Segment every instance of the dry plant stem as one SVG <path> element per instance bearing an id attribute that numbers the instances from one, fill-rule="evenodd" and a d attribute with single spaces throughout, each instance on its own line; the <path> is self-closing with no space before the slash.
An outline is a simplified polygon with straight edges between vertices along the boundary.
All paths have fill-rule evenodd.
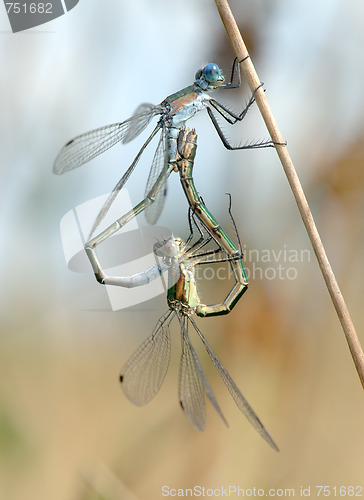
<path id="1" fill-rule="evenodd" d="M 256 91 L 255 98 L 272 140 L 276 143 L 282 143 L 276 145 L 276 149 L 296 201 L 326 284 L 345 334 L 354 363 L 364 389 L 364 355 L 348 310 L 332 269 L 327 257 L 310 209 L 300 182 L 289 154 L 274 118 L 262 86 Z M 237 57 L 241 64 L 242 69 L 252 92 L 258 88 L 261 84 L 229 6 L 226 0 L 214 0 Z"/>

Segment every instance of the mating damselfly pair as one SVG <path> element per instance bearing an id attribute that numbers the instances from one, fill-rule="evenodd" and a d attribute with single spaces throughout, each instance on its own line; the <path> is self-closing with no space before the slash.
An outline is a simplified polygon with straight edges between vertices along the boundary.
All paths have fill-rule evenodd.
<path id="1" fill-rule="evenodd" d="M 159 105 L 143 104 L 138 107 L 134 115 L 126 121 L 99 128 L 74 138 L 63 147 L 55 161 L 54 172 L 60 174 L 86 163 L 119 142 L 128 143 L 142 132 L 154 117 L 160 115 L 156 126 L 108 198 L 97 217 L 85 248 L 97 280 L 103 284 L 131 287 L 146 284 L 167 270 L 171 281 L 168 293 L 169 312 L 160 322 L 153 334 L 128 362 L 121 378 L 126 394 L 135 404 L 145 404 L 157 392 L 163 380 L 169 359 L 168 349 L 169 337 L 166 333 L 173 311 L 179 320 L 182 339 L 182 353 L 180 375 L 180 400 L 187 417 L 197 428 L 202 429 L 204 422 L 204 391 L 222 416 L 188 336 L 188 323 L 193 325 L 238 406 L 262 436 L 273 448 L 277 449 L 272 439 L 204 338 L 192 317 L 194 313 L 202 317 L 226 314 L 233 308 L 247 288 L 248 282 L 242 260 L 241 249 L 236 246 L 206 207 L 194 184 L 193 172 L 197 135 L 194 131 L 187 131 L 184 124 L 198 112 L 206 109 L 219 136 L 227 149 L 255 149 L 274 145 L 271 141 L 235 146 L 230 144 L 218 123 L 216 113 L 231 124 L 243 120 L 254 101 L 254 93 L 245 107 L 238 115 L 209 95 L 209 91 L 239 88 L 241 82 L 239 64 L 235 58 L 232 67 L 230 81 L 226 83 L 221 71 L 216 64 L 210 63 L 197 72 L 193 84 L 168 97 Z M 163 256 L 161 263 L 131 277 L 107 276 L 103 270 L 96 253 L 96 247 L 123 227 L 132 219 L 145 210 L 147 221 L 154 224 L 158 219 L 164 204 L 167 180 L 172 171 L 179 172 L 180 180 L 188 202 L 194 223 L 201 237 L 196 244 L 188 245 L 194 239 L 192 230 L 188 243 L 184 244 L 177 237 L 162 243 L 158 254 Z M 215 254 L 223 253 L 232 268 L 235 284 L 223 302 L 212 305 L 202 304 L 199 299 L 194 278 L 194 268 L 203 262 L 205 254 L 199 252 L 206 242 L 215 242 Z M 96 236 L 93 235 L 112 203 L 131 175 L 145 149 L 160 130 L 160 136 L 147 182 L 144 199 L 133 208 Z M 155 357 L 158 363 L 147 364 Z M 150 376 L 146 379 L 142 374 L 148 372 Z M 147 389 L 144 384 L 151 385 L 155 386 Z M 220 262 L 216 259 L 209 262 Z"/>

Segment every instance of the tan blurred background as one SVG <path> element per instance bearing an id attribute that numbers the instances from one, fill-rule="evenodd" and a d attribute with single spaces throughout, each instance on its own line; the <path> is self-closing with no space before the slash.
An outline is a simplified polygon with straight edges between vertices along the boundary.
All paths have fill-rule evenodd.
<path id="1" fill-rule="evenodd" d="M 364 394 L 283 172 L 273 151 L 226 152 L 206 115 L 193 120 L 199 135 L 195 180 L 210 209 L 226 224 L 226 192 L 231 192 L 235 217 L 246 253 L 252 282 L 247 294 L 228 317 L 201 320 L 197 323 L 278 444 L 281 453 L 273 452 L 240 414 L 202 349 L 200 358 L 230 426 L 226 427 L 208 403 L 206 430 L 200 434 L 187 421 L 178 405 L 177 391 L 179 344 L 177 324 L 173 329 L 171 366 L 161 391 L 147 407 L 133 407 L 119 388 L 118 377 L 121 367 L 167 309 L 164 295 L 132 308 L 112 313 L 105 291 L 90 274 L 70 272 L 63 257 L 59 227 L 60 218 L 72 208 L 111 189 L 137 151 L 140 141 L 116 148 L 88 166 L 59 178 L 52 174 L 52 164 L 61 145 L 77 133 L 128 118 L 140 102 L 157 102 L 192 82 L 196 69 L 213 59 L 228 74 L 233 55 L 212 0 L 170 2 L 166 0 L 123 2 L 83 0 L 66 16 L 28 32 L 11 34 L 4 10 L 0 27 L 1 85 L 1 245 L 2 279 L 0 313 L 0 498 L 6 500 L 125 500 L 162 498 L 162 488 L 224 487 L 294 489 L 297 497 L 301 487 L 311 487 L 311 498 L 317 496 L 316 486 L 364 486 Z M 363 344 L 363 203 L 364 115 L 363 2 L 331 0 L 299 2 L 234 0 L 230 2 L 300 176 L 324 243 Z M 184 236 L 186 206 L 178 181 L 174 177 L 161 224 Z M 238 141 L 262 140 L 267 136 L 256 109 L 237 130 L 224 129 Z M 128 187 L 137 202 L 141 197 L 152 154 L 150 150 Z M 241 91 L 216 97 L 238 110 L 249 94 L 245 85 Z M 272 261 L 272 255 L 284 250 L 305 254 L 302 262 Z M 277 265 L 294 269 L 294 279 L 276 277 Z M 271 256 L 270 262 L 256 261 L 264 253 Z M 258 266 L 262 275 L 251 276 Z"/>

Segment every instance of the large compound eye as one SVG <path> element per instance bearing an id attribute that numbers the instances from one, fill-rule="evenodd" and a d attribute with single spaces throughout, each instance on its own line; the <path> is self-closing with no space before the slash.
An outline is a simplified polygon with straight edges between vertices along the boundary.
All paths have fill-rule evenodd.
<path id="1" fill-rule="evenodd" d="M 200 69 L 196 72 L 195 77 L 196 82 L 198 80 L 199 80 L 202 75 L 202 69 Z"/>
<path id="2" fill-rule="evenodd" d="M 209 63 L 204 69 L 203 71 L 206 81 L 210 83 L 213 83 L 219 80 L 221 76 L 221 72 L 218 66 L 214 63 Z"/>

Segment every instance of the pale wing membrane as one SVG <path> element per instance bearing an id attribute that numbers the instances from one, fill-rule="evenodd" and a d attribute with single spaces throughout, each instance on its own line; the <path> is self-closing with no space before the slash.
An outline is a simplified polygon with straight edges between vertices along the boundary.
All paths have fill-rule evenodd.
<path id="1" fill-rule="evenodd" d="M 53 171 L 57 174 L 62 174 L 67 171 L 72 170 L 93 159 L 113 146 L 120 141 L 126 142 L 125 138 L 130 140 L 138 135 L 149 123 L 154 116 L 161 113 L 161 107 L 150 104 L 144 104 L 139 106 L 136 113 L 130 118 L 121 123 L 112 124 L 88 132 L 80 135 L 71 140 L 62 148 L 55 161 Z"/>
<path id="2" fill-rule="evenodd" d="M 145 196 L 146 198 L 155 184 L 162 171 L 167 169 L 168 165 L 166 155 L 166 139 L 165 130 L 163 129 L 158 146 L 155 152 L 150 172 L 148 178 L 145 191 Z M 149 224 L 155 224 L 157 221 L 162 211 L 165 201 L 167 190 L 167 176 L 165 182 L 157 194 L 153 203 L 146 208 L 145 216 Z"/>
<path id="3" fill-rule="evenodd" d="M 159 321 L 152 334 L 136 351 L 129 359 L 124 366 L 121 372 L 120 379 L 123 391 L 130 401 L 139 406 L 147 404 L 159 391 L 165 377 L 168 368 L 170 357 L 170 341 L 169 322 L 168 320 L 172 313 L 170 310 Z"/>
<path id="4" fill-rule="evenodd" d="M 199 367 L 200 374 L 203 380 L 205 388 L 206 394 L 216 410 L 227 427 L 229 425 L 228 424 L 215 397 L 211 387 L 210 386 L 204 373 L 202 368 L 196 355 L 197 362 Z M 191 320 L 191 318 L 189 315 L 188 319 Z M 193 323 L 192 321 L 193 326 L 195 326 Z"/>
<path id="5" fill-rule="evenodd" d="M 203 431 L 205 424 L 205 412 L 204 385 L 200 373 L 201 367 L 198 366 L 198 361 L 197 356 L 188 338 L 186 328 L 181 320 L 181 329 L 182 350 L 179 375 L 179 398 L 181 406 L 187 418 L 198 430 Z"/>
<path id="6" fill-rule="evenodd" d="M 112 204 L 116 197 L 127 181 L 134 170 L 139 160 L 145 149 L 154 137 L 160 128 L 159 122 L 157 124 L 153 131 L 141 148 L 126 172 L 118 182 L 111 193 L 108 197 L 101 209 L 94 223 L 90 232 L 89 239 L 105 216 L 109 210 Z"/>
<path id="7" fill-rule="evenodd" d="M 190 422 L 199 430 L 203 431 L 205 423 L 205 410 L 204 389 L 208 397 L 226 425 L 227 423 L 218 404 L 211 388 L 207 380 L 197 356 L 188 336 L 187 325 L 188 318 L 184 315 L 183 319 L 177 310 L 176 314 L 179 320 L 181 328 L 182 351 L 180 367 L 179 384 L 179 396 L 181 406 Z"/>
<path id="8" fill-rule="evenodd" d="M 129 120 L 129 125 L 122 140 L 123 143 L 125 144 L 131 141 L 139 135 L 146 127 L 149 123 L 152 117 L 162 112 L 161 106 L 155 106 L 149 103 L 143 103 L 138 106 L 135 112 Z"/>
<path id="9" fill-rule="evenodd" d="M 268 443 L 272 448 L 278 451 L 278 448 L 268 432 L 248 402 L 242 394 L 237 386 L 212 350 L 201 332 L 197 326 L 193 318 L 190 319 L 203 343 L 212 361 L 238 407 L 257 431 Z"/>

